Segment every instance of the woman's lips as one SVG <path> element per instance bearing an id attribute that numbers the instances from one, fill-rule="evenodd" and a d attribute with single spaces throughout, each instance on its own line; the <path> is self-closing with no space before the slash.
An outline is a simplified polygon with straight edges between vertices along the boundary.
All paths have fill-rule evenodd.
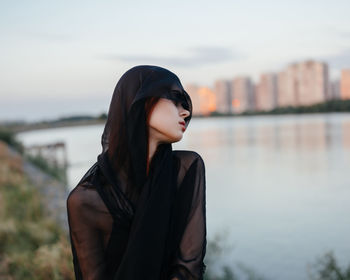
<path id="1" fill-rule="evenodd" d="M 182 128 L 183 133 L 186 129 L 185 124 L 185 122 L 179 122 L 179 123 L 182 127 Z"/>

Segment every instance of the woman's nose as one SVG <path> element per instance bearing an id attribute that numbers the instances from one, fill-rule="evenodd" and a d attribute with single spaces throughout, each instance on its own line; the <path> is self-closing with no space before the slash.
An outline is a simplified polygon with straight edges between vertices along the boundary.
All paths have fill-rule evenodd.
<path id="1" fill-rule="evenodd" d="M 184 109 L 182 109 L 181 114 L 181 116 L 185 118 L 189 116 L 190 114 L 190 112 L 188 110 Z"/>

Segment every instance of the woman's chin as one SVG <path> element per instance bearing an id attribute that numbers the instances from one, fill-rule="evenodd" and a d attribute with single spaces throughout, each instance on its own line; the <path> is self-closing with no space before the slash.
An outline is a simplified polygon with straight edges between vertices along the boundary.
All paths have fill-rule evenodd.
<path id="1" fill-rule="evenodd" d="M 168 139 L 168 143 L 173 143 L 178 142 L 183 138 L 183 134 L 179 135 L 177 135 Z"/>

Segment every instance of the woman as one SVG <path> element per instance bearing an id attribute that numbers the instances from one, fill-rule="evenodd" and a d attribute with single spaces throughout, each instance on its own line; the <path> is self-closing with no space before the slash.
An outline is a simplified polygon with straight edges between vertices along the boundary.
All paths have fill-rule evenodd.
<path id="1" fill-rule="evenodd" d="M 122 75 L 115 88 L 109 109 L 107 121 L 102 136 L 102 152 L 98 157 L 97 162 L 90 168 L 70 194 L 67 201 L 68 216 L 75 274 L 77 279 L 155 280 L 176 279 L 202 279 L 206 267 L 203 261 L 206 249 L 205 165 L 200 155 L 192 151 L 173 151 L 171 143 L 180 141 L 185 130 L 192 116 L 192 104 L 189 96 L 183 88 L 179 79 L 174 73 L 158 66 L 140 65 L 132 68 Z"/>

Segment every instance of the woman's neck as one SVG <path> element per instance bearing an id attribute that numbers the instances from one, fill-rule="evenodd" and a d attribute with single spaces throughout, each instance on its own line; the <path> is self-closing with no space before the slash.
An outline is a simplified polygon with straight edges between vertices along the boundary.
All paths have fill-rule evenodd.
<path id="1" fill-rule="evenodd" d="M 155 152 L 158 146 L 158 141 L 155 140 L 150 138 L 149 141 L 148 147 L 148 151 L 147 168 L 147 176 L 149 171 L 149 166 Z"/>

